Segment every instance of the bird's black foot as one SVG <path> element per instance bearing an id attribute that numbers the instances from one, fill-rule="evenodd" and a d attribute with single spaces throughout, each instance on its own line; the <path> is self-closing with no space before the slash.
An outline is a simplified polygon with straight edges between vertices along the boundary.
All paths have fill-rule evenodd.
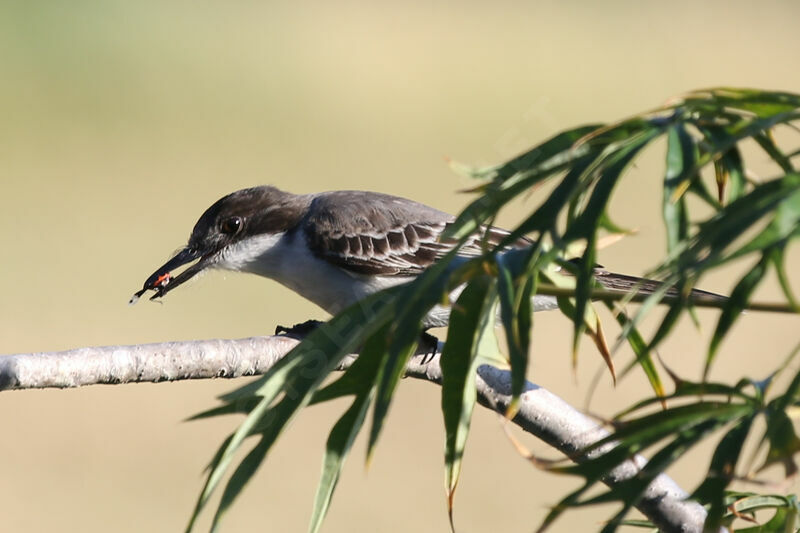
<path id="1" fill-rule="evenodd" d="M 422 359 L 421 364 L 425 365 L 432 361 L 438 352 L 438 344 L 439 342 L 438 338 L 427 332 L 421 332 L 420 347 L 425 351 Z"/>
<path id="2" fill-rule="evenodd" d="M 310 333 L 317 327 L 324 323 L 321 321 L 312 319 L 304 322 L 296 324 L 289 328 L 279 325 L 275 329 L 275 335 L 283 334 L 292 337 L 301 339 Z"/>

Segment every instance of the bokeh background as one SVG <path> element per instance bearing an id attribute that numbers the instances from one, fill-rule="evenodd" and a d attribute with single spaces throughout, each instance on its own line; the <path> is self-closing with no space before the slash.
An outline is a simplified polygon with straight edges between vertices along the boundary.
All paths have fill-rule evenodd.
<path id="1" fill-rule="evenodd" d="M 169 295 L 164 304 L 125 305 L 132 292 L 187 236 L 198 215 L 218 197 L 239 188 L 267 182 L 295 192 L 350 188 L 375 190 L 406 196 L 455 213 L 468 202 L 468 181 L 447 169 L 446 156 L 471 164 L 497 163 L 565 127 L 626 117 L 693 88 L 726 85 L 799 91 L 800 5 L 794 2 L 460 2 L 456 3 L 99 1 L 3 2 L 0 12 L 0 353 L 61 350 L 73 347 L 218 337 L 235 338 L 272 332 L 274 326 L 326 315 L 275 283 L 243 275 L 212 274 Z M 80 390 L 7 392 L 0 397 L 0 513 L 3 531 L 180 531 L 202 484 L 202 469 L 236 420 L 182 421 L 215 403 L 215 396 L 243 383 L 221 381 L 93 387 Z M 359 440 L 338 488 L 324 531 L 447 531 L 442 466 L 443 435 L 437 386 L 403 381 L 370 469 L 363 469 L 364 443 Z M 477 410 L 455 509 L 458 531 L 530 531 L 576 481 L 538 472 L 515 453 L 491 413 Z M 303 531 L 307 526 L 326 436 L 343 404 L 308 408 L 295 422 L 227 518 L 227 531 Z M 602 252 L 601 262 L 611 269 L 637 274 L 656 264 L 665 247 L 659 214 L 664 145 L 654 147 L 629 173 L 616 197 L 616 219 L 640 233 Z M 741 319 L 714 369 L 714 378 L 763 377 L 798 339 L 796 317 L 750 314 Z M 590 344 L 584 346 L 576 374 L 571 370 L 569 324 L 556 313 L 536 316 L 531 378 L 580 406 L 600 362 Z M 689 377 L 698 377 L 715 312 L 701 312 L 702 332 L 685 323 L 660 352 L 669 365 Z M 633 375 L 614 389 L 604 376 L 591 410 L 607 415 L 648 391 L 642 376 Z M 612 510 L 589 509 L 566 515 L 553 531 L 593 531 Z M 670 471 L 688 489 L 701 480 L 707 465 L 707 446 Z M 703 281 L 705 288 L 725 293 L 745 263 Z M 505 213 L 501 222 L 512 223 L 542 197 L 536 195 Z M 778 299 L 774 280 L 759 292 L 760 299 Z M 533 439 L 525 441 L 537 454 L 556 455 Z"/>

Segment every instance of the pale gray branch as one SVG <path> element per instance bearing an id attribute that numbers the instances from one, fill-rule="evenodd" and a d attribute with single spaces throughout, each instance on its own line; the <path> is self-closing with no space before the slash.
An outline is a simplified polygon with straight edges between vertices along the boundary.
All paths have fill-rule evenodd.
<path id="1" fill-rule="evenodd" d="M 86 385 L 168 381 L 220 377 L 230 378 L 264 373 L 300 341 L 286 336 L 270 336 L 233 340 L 215 340 L 159 343 L 142 345 L 83 348 L 60 352 L 21 354 L 0 357 L 0 390 L 77 387 Z M 519 411 L 512 422 L 571 457 L 576 457 L 578 452 L 608 434 L 605 429 L 552 393 L 532 383 L 528 383 L 522 396 Z M 699 504 L 685 500 L 687 494 L 669 477 L 661 475 L 652 482 L 637 508 L 666 532 L 702 532 L 706 513 Z M 502 414 L 510 402 L 510 372 L 485 365 L 478 368 L 477 390 L 479 403 Z M 406 376 L 441 384 L 441 371 L 438 355 L 424 365 L 422 354 L 417 354 L 407 366 Z M 615 468 L 604 481 L 611 486 L 634 477 L 646 460 L 640 456 Z M 353 355 L 340 364 L 340 370 L 347 369 L 354 359 Z"/>

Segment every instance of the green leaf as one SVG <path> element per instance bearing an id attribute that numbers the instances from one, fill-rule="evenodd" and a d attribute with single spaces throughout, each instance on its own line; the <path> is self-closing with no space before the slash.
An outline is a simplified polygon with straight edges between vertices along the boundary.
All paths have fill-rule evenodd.
<path id="1" fill-rule="evenodd" d="M 442 372 L 442 408 L 446 433 L 445 454 L 445 476 L 450 524 L 453 529 L 453 504 L 456 487 L 459 479 L 464 448 L 468 434 L 471 417 L 476 399 L 475 376 L 476 366 L 481 337 L 485 334 L 487 327 L 493 323 L 490 319 L 494 309 L 494 301 L 496 296 L 494 279 L 487 276 L 476 277 L 469 283 L 460 296 L 451 313 L 447 339 L 440 361 Z"/>
<path id="2" fill-rule="evenodd" d="M 716 355 L 722 340 L 746 307 L 751 295 L 766 273 L 769 261 L 767 257 L 763 257 L 752 269 L 747 272 L 737 284 L 723 308 L 711 341 L 705 363 L 703 375 L 707 377 L 711 365 Z"/>
<path id="3" fill-rule="evenodd" d="M 758 237 L 755 244 L 746 244 L 741 250 L 722 255 L 740 236 L 770 213 L 777 210 L 781 204 L 785 203 L 790 206 L 787 210 L 786 221 L 790 221 L 794 210 L 795 195 L 800 191 L 800 174 L 789 174 L 782 177 L 759 185 L 746 195 L 729 204 L 709 219 L 699 224 L 699 231 L 690 239 L 685 240 L 675 247 L 665 262 L 655 270 L 654 275 L 678 272 L 685 275 L 716 267 L 740 256 L 775 243 L 775 235 L 785 235 L 786 226 L 778 226 L 762 237 Z M 780 229 L 784 232 L 772 233 Z"/>
<path id="4" fill-rule="evenodd" d="M 620 177 L 627 166 L 643 148 L 660 134 L 660 129 L 652 127 L 636 135 L 632 139 L 617 150 L 606 149 L 609 154 L 595 161 L 599 177 L 585 207 L 565 232 L 563 239 L 568 242 L 578 239 L 588 239 L 592 233 L 596 233 L 597 222 L 606 211 L 611 194 Z"/>
<path id="5" fill-rule="evenodd" d="M 496 168 L 493 177 L 495 181 L 492 186 L 486 188 L 486 194 L 477 199 L 461 212 L 454 222 L 449 226 L 441 238 L 462 238 L 474 233 L 491 218 L 507 203 L 529 188 L 558 172 L 567 168 L 572 160 L 580 158 L 589 150 L 588 146 L 577 148 L 573 147 L 577 141 L 599 127 L 595 125 L 576 128 L 559 134 L 518 157 Z"/>
<path id="6" fill-rule="evenodd" d="M 772 208 L 774 214 L 768 225 L 752 239 L 737 250 L 731 253 L 725 258 L 725 263 L 751 253 L 764 250 L 768 248 L 782 248 L 789 238 L 800 236 L 800 187 L 791 192 L 787 192 L 777 205 Z"/>
<path id="7" fill-rule="evenodd" d="M 613 487 L 607 494 L 593 498 L 581 503 L 588 505 L 610 501 L 621 501 L 623 505 L 619 512 L 611 519 L 601 531 L 603 533 L 610 533 L 614 531 L 624 517 L 641 499 L 650 483 L 669 466 L 683 456 L 709 434 L 722 425 L 718 420 L 710 419 L 678 434 L 675 439 L 653 455 L 638 475 Z"/>
<path id="8" fill-rule="evenodd" d="M 680 184 L 686 180 L 691 180 L 696 177 L 689 174 L 696 173 L 695 162 L 696 158 L 695 153 L 696 149 L 694 142 L 682 124 L 677 124 L 669 130 L 667 138 L 667 151 L 666 172 L 664 181 L 662 214 L 667 231 L 667 247 L 670 252 L 675 249 L 679 242 L 683 241 L 688 236 L 688 217 L 684 195 L 675 198 Z"/>
<path id="9" fill-rule="evenodd" d="M 571 168 L 547 198 L 530 216 L 521 223 L 505 238 L 501 242 L 498 247 L 513 245 L 517 240 L 525 235 L 535 232 L 543 233 L 547 231 L 555 232 L 555 228 L 559 217 L 559 213 L 583 191 L 585 186 L 580 183 L 586 178 L 585 174 L 587 169 L 593 162 L 597 154 L 592 153 L 575 161 Z"/>
<path id="10" fill-rule="evenodd" d="M 191 528 L 232 461 L 235 453 L 248 436 L 258 433 L 262 434 L 263 443 L 259 447 L 265 454 L 297 411 L 309 402 L 312 392 L 338 364 L 344 356 L 352 352 L 371 333 L 391 319 L 395 295 L 399 290 L 395 288 L 371 296 L 352 306 L 315 330 L 276 364 L 261 378 L 222 397 L 227 402 L 252 401 L 253 396 L 261 398 L 229 440 L 211 465 L 205 486 L 199 497 L 187 531 Z M 271 404 L 281 391 L 287 391 L 283 398 L 275 407 Z M 218 523 L 229 502 L 223 508 L 222 504 L 213 523 Z M 230 489 L 229 495 L 239 493 L 236 482 Z M 256 457 L 251 457 L 249 464 L 257 464 Z M 238 480 L 246 478 L 243 472 L 238 476 Z"/>
<path id="11" fill-rule="evenodd" d="M 783 464 L 786 478 L 793 476 L 799 471 L 793 457 L 800 449 L 800 441 L 794 429 L 792 421 L 784 410 L 768 409 L 766 415 L 767 428 L 764 437 L 769 443 L 769 449 L 761 471 L 771 465 L 778 463 Z"/>
<path id="12" fill-rule="evenodd" d="M 782 92 L 737 88 L 716 88 L 711 90 L 695 91 L 695 95 L 707 94 L 706 98 L 710 98 L 720 108 L 730 108 L 749 112 L 761 117 L 767 117 L 791 111 L 800 106 L 800 97 L 796 94 Z"/>
<path id="13" fill-rule="evenodd" d="M 629 327 L 631 321 L 624 311 L 616 309 L 612 302 L 605 302 L 606 307 L 612 312 L 620 326 L 624 329 L 628 329 L 628 333 L 626 337 L 631 348 L 635 355 L 635 358 L 631 365 L 621 372 L 620 377 L 624 377 L 634 365 L 638 364 L 644 372 L 653 390 L 658 397 L 663 397 L 665 393 L 664 387 L 646 342 L 636 328 L 632 326 Z"/>
<path id="14" fill-rule="evenodd" d="M 211 528 L 212 533 L 219 531 L 222 518 L 240 492 L 249 481 L 258 469 L 265 458 L 269 448 L 274 441 L 267 438 L 262 438 L 259 442 L 246 456 L 237 467 L 228 482 L 222 495 L 220 503 L 214 517 Z"/>
<path id="15" fill-rule="evenodd" d="M 796 532 L 800 524 L 798 520 L 799 513 L 797 497 L 793 495 L 788 496 L 764 495 L 743 495 L 735 494 L 735 501 L 730 504 L 739 514 L 750 513 L 764 509 L 772 509 L 776 512 L 768 521 L 758 526 L 736 529 L 736 533 L 779 533 Z"/>
<path id="16" fill-rule="evenodd" d="M 693 493 L 691 497 L 710 505 L 704 528 L 709 531 L 717 531 L 723 524 L 723 518 L 727 509 L 725 502 L 725 490 L 734 478 L 736 467 L 746 439 L 750 431 L 756 413 L 738 420 L 735 426 L 726 433 L 719 443 L 712 457 L 708 473 L 705 479 Z"/>
<path id="17" fill-rule="evenodd" d="M 618 441 L 615 449 L 624 450 L 627 454 L 636 453 L 671 434 L 675 434 L 710 419 L 714 419 L 724 423 L 747 414 L 753 411 L 753 406 L 746 404 L 733 404 L 720 401 L 702 401 L 658 411 L 635 419 L 617 423 L 618 428 L 613 434 L 591 445 L 583 453 L 588 453 L 610 443 Z M 566 468 L 579 472 L 592 469 L 588 462 L 584 464 Z"/>
<path id="18" fill-rule="evenodd" d="M 676 389 L 672 394 L 665 396 L 657 396 L 645 399 L 637 402 L 615 415 L 614 420 L 620 420 L 643 408 L 657 404 L 663 405 L 666 401 L 681 398 L 693 398 L 700 397 L 707 401 L 729 401 L 733 399 L 740 400 L 739 405 L 748 405 L 752 411 L 762 407 L 762 403 L 752 396 L 747 394 L 742 390 L 744 383 L 733 386 L 721 383 L 705 382 L 693 382 L 681 380 L 676 383 Z"/>
<path id="19" fill-rule="evenodd" d="M 785 254 L 782 249 L 781 251 L 770 255 L 770 259 L 778 277 L 779 283 L 784 294 L 789 304 L 798 312 L 800 312 L 800 303 L 796 298 L 792 289 L 791 288 L 785 264 Z"/>
<path id="20" fill-rule="evenodd" d="M 719 203 L 722 204 L 725 197 L 724 193 L 726 189 L 728 202 L 738 199 L 746 190 L 747 182 L 741 154 L 736 144 L 736 140 L 731 138 L 722 126 L 695 123 L 695 125 L 704 136 L 704 140 L 710 143 L 712 152 L 719 155 L 715 162 L 715 170 L 718 189 L 718 195 Z"/>
<path id="21" fill-rule="evenodd" d="M 511 366 L 511 392 L 512 398 L 507 412 L 512 415 L 516 408 L 518 400 L 526 382 L 530 344 L 530 333 L 533 319 L 532 300 L 535 293 L 536 276 L 522 273 L 524 266 L 510 262 L 508 254 L 497 255 L 498 275 L 497 282 L 501 316 L 505 331 Z"/>
<path id="22" fill-rule="evenodd" d="M 334 426 L 327 441 L 322 473 L 315 498 L 309 530 L 312 533 L 317 533 L 320 529 L 328 509 L 345 460 L 359 431 L 363 424 L 370 402 L 370 394 L 360 394 Z"/>
<path id="23" fill-rule="evenodd" d="M 394 391 L 402 376 L 409 358 L 416 348 L 420 336 L 422 319 L 433 306 L 446 298 L 450 284 L 457 283 L 460 278 L 452 272 L 451 261 L 455 258 L 458 251 L 458 246 L 407 285 L 408 290 L 402 293 L 396 304 L 396 312 L 392 319 L 388 357 L 378 382 L 374 409 L 367 450 L 368 463 L 381 431 Z"/>
<path id="24" fill-rule="evenodd" d="M 681 413 L 681 422 L 677 424 L 673 421 L 664 420 L 664 411 L 651 416 L 658 420 L 659 430 L 654 432 L 652 428 L 640 428 L 648 438 L 630 435 L 610 450 L 579 465 L 561 468 L 558 472 L 579 474 L 587 480 L 584 485 L 561 500 L 546 517 L 538 531 L 542 531 L 547 527 L 565 510 L 571 507 L 618 501 L 623 504 L 622 509 L 609 521 L 602 531 L 607 532 L 614 531 L 626 514 L 640 499 L 647 487 L 655 477 L 684 454 L 710 432 L 724 424 L 732 412 L 738 413 L 741 409 L 720 408 L 725 411 L 721 418 L 715 418 L 705 405 L 701 410 L 695 405 Z M 599 495 L 581 501 L 582 496 L 610 470 L 636 453 L 649 442 L 655 442 L 661 438 L 652 439 L 659 433 L 664 436 L 674 433 L 676 437 L 655 454 L 636 476 L 616 484 L 611 489 Z M 595 450 L 615 440 L 619 432 L 592 446 L 589 450 Z M 636 422 L 641 422 L 651 417 L 645 417 Z"/>
<path id="25" fill-rule="evenodd" d="M 596 262 L 596 248 L 597 236 L 596 232 L 587 237 L 586 248 L 582 257 L 578 264 L 574 302 L 575 308 L 575 314 L 573 317 L 573 341 L 572 346 L 573 360 L 575 359 L 579 342 L 579 336 L 586 331 L 587 322 L 586 318 L 586 314 L 590 299 L 591 291 L 595 286 L 593 274 Z"/>
<path id="26" fill-rule="evenodd" d="M 320 392 L 327 390 L 327 400 L 349 393 L 356 394 L 356 398 L 348 409 L 337 422 L 331 431 L 327 441 L 321 477 L 315 498 L 309 532 L 316 533 L 320 529 L 328 509 L 345 460 L 362 425 L 375 390 L 378 375 L 384 367 L 387 354 L 387 335 L 388 327 L 386 325 L 367 340 L 364 348 L 356 361 L 344 376 Z"/>
<path id="27" fill-rule="evenodd" d="M 790 159 L 781 150 L 774 141 L 769 132 L 769 130 L 753 136 L 754 139 L 761 147 L 785 173 L 791 173 L 795 172 L 794 166 L 792 164 Z"/>

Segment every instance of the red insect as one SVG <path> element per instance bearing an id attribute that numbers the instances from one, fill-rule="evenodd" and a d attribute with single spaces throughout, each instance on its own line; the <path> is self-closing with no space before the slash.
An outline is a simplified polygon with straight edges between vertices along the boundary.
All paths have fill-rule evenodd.
<path id="1" fill-rule="evenodd" d="M 171 280 L 171 274 L 167 272 L 157 277 L 151 284 L 147 284 L 142 290 L 136 292 L 132 297 L 129 302 L 131 305 L 137 302 L 140 296 L 148 290 L 152 290 L 156 291 L 155 295 L 151 299 L 151 300 L 161 296 L 163 293 L 165 288 Z"/>
<path id="2" fill-rule="evenodd" d="M 168 272 L 161 275 L 157 278 L 153 284 L 153 288 L 156 289 L 162 288 L 168 284 L 171 278 L 171 274 Z"/>

